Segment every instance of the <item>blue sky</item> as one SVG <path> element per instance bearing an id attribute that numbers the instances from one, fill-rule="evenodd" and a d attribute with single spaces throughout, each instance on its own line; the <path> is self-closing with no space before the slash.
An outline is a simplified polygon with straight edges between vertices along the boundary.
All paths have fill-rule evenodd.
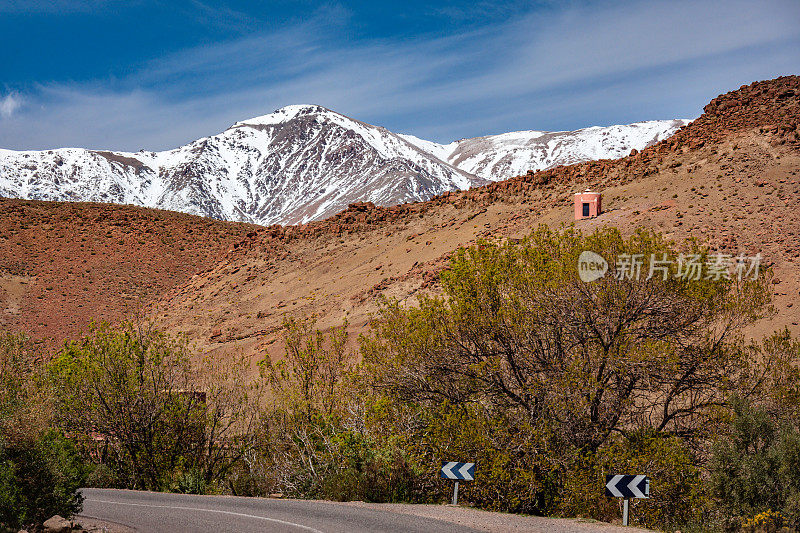
<path id="1" fill-rule="evenodd" d="M 796 0 L 730 1 L 529 2 L 385 1 L 325 3 L 307 1 L 237 2 L 133 0 L 61 0 L 39 1 L 0 0 L 0 148 L 35 149 L 71 146 L 125 150 L 164 150 L 223 130 L 232 123 L 295 103 L 316 103 L 364 121 L 439 142 L 522 129 L 561 130 L 655 119 L 696 117 L 710 98 L 755 80 L 800 72 L 800 2 Z"/>

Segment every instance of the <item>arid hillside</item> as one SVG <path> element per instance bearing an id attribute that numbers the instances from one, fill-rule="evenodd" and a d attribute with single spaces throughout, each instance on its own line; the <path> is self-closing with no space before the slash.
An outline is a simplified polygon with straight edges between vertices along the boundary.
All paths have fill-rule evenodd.
<path id="1" fill-rule="evenodd" d="M 381 295 L 412 302 L 420 291 L 436 291 L 437 277 L 454 249 L 480 239 L 521 238 L 540 222 L 551 225 L 572 224 L 572 194 L 588 187 L 603 192 L 604 215 L 575 225 L 582 230 L 609 223 L 629 231 L 638 225 L 655 228 L 679 242 L 691 235 L 725 253 L 759 254 L 775 269 L 774 289 L 777 315 L 754 328 L 754 336 L 785 326 L 800 334 L 800 221 L 796 206 L 800 201 L 800 78 L 793 76 L 747 85 L 710 101 L 701 117 L 667 140 L 625 158 L 572 165 L 526 175 L 463 192 L 445 194 L 430 201 L 385 208 L 362 202 L 325 221 L 290 227 L 234 224 L 160 211 L 106 205 L 0 200 L 0 325 L 59 342 L 80 333 L 92 318 L 114 321 L 142 306 L 171 332 L 186 332 L 201 352 L 223 355 L 237 349 L 254 356 L 281 353 L 279 326 L 284 315 L 316 315 L 322 327 L 349 321 L 355 334 L 364 331 Z"/>
<path id="2" fill-rule="evenodd" d="M 80 334 L 92 320 L 117 321 L 127 314 L 132 314 L 167 290 L 186 283 L 193 274 L 214 265 L 236 243 L 254 231 L 254 226 L 220 221 L 176 213 L 135 207 L 100 204 L 27 201 L 0 199 L 0 328 L 27 332 L 35 339 L 53 345 Z"/>
<path id="3" fill-rule="evenodd" d="M 590 187 L 603 193 L 605 213 L 596 219 L 578 222 L 576 227 L 587 230 L 606 223 L 630 230 L 637 226 L 653 227 L 678 242 L 692 236 L 724 253 L 760 254 L 774 269 L 776 316 L 759 324 L 752 332 L 755 336 L 786 326 L 800 334 L 800 302 L 800 220 L 795 211 L 800 198 L 800 77 L 790 76 L 746 86 L 710 101 L 701 117 L 669 139 L 621 160 L 585 163 L 534 173 L 460 193 L 449 193 L 427 202 L 384 208 L 360 203 L 325 221 L 299 226 L 261 228 L 219 263 L 168 294 L 158 304 L 158 320 L 166 329 L 188 333 L 202 351 L 221 354 L 237 349 L 253 355 L 281 353 L 279 326 L 285 314 L 318 315 L 321 327 L 349 321 L 355 333 L 364 331 L 381 295 L 411 301 L 419 291 L 436 289 L 436 279 L 454 249 L 482 238 L 521 238 L 540 222 L 555 226 L 573 223 L 572 193 Z"/>

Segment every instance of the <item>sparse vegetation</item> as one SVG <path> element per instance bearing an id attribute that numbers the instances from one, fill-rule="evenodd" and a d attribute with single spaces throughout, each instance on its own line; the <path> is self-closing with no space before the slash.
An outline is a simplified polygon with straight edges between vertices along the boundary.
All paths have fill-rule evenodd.
<path id="1" fill-rule="evenodd" d="M 228 492 L 240 495 L 282 495 L 340 500 L 439 502 L 451 487 L 436 476 L 440 460 L 470 460 L 478 463 L 478 481 L 463 487 L 462 498 L 484 509 L 612 520 L 618 513 L 616 503 L 601 494 L 605 473 L 640 472 L 652 476 L 652 499 L 637 502 L 635 522 L 656 528 L 745 528 L 768 522 L 800 526 L 798 471 L 800 433 L 799 344 L 785 331 L 758 344 L 745 344 L 742 329 L 770 313 L 769 276 L 747 281 L 714 276 L 678 277 L 675 262 L 654 276 L 606 276 L 590 283 L 579 280 L 576 264 L 581 251 L 591 250 L 609 259 L 624 254 L 677 254 L 658 234 L 641 230 L 626 238 L 612 228 L 589 234 L 541 227 L 520 243 L 483 243 L 456 252 L 441 277 L 442 295 L 421 297 L 412 307 L 388 299 L 357 348 L 348 343 L 347 324 L 321 331 L 312 318 L 284 318 L 284 359 L 274 362 L 265 358 L 256 377 L 243 357 L 225 366 L 211 359 L 192 365 L 187 342 L 139 324 L 96 325 L 87 337 L 66 346 L 47 366 L 34 365 L 22 337 L 4 336 L 0 399 L 4 436 L 0 469 L 0 498 L 14 509 L 35 490 L 12 480 L 21 473 L 43 492 L 24 500 L 40 502 L 1 518 L 14 527 L 41 520 L 52 508 L 67 515 L 81 506 L 75 489 L 88 478 L 91 485 L 189 492 Z M 681 245 L 705 264 L 707 251 L 690 242 Z M 19 427 L 39 427 L 25 438 L 9 439 Z"/>
<path id="2" fill-rule="evenodd" d="M 585 249 L 607 256 L 674 252 L 656 235 L 642 231 L 626 240 L 614 230 L 600 230 L 589 236 L 540 228 L 522 244 L 483 244 L 458 252 L 441 280 L 446 298 L 421 298 L 418 308 L 406 308 L 388 301 L 376 325 L 375 334 L 363 341 L 365 367 L 372 389 L 398 411 L 388 419 L 405 419 L 406 409 L 416 414 L 417 426 L 402 429 L 423 461 L 429 464 L 451 457 L 469 457 L 484 465 L 481 483 L 467 488 L 470 499 L 489 508 L 529 513 L 583 515 L 610 520 L 618 511 L 598 492 L 604 472 L 647 469 L 663 486 L 636 511 L 642 524 L 660 527 L 699 519 L 705 497 L 700 480 L 702 452 L 731 393 L 753 394 L 761 371 L 752 364 L 754 354 L 742 344 L 737 332 L 768 311 L 768 293 L 765 280 L 739 284 L 728 280 L 678 280 L 674 276 L 633 279 L 606 277 L 589 285 L 577 279 L 577 257 Z"/>
<path id="3" fill-rule="evenodd" d="M 653 478 L 653 498 L 637 503 L 636 521 L 650 527 L 724 527 L 735 513 L 743 524 L 769 509 L 756 500 L 752 507 L 731 507 L 709 481 L 706 457 L 722 447 L 738 398 L 785 406 L 787 374 L 799 355 L 769 340 L 763 347 L 743 343 L 741 329 L 770 312 L 767 279 L 744 281 L 707 278 L 684 280 L 673 276 L 633 279 L 610 277 L 588 284 L 578 280 L 575 266 L 579 252 L 590 248 L 604 255 L 675 253 L 658 235 L 642 231 L 626 239 L 614 230 L 600 230 L 586 237 L 571 230 L 554 232 L 542 227 L 523 243 L 498 245 L 485 242 L 457 253 L 442 278 L 444 297 L 422 297 L 417 308 L 386 301 L 370 335 L 361 339 L 362 364 L 350 369 L 351 357 L 342 357 L 342 329 L 316 332 L 309 321 L 286 321 L 287 358 L 277 366 L 266 365 L 275 400 L 262 472 L 280 472 L 279 476 L 263 477 L 260 491 L 272 490 L 302 497 L 380 501 L 443 501 L 448 487 L 435 477 L 440 460 L 469 459 L 480 464 L 479 482 L 464 487 L 464 498 L 485 509 L 610 519 L 618 514 L 616 503 L 602 496 L 602 478 L 609 472 L 645 472 Z M 335 394 L 309 393 L 309 375 L 336 376 L 317 385 Z M 793 524 L 789 508 L 781 508 L 785 522 Z"/>

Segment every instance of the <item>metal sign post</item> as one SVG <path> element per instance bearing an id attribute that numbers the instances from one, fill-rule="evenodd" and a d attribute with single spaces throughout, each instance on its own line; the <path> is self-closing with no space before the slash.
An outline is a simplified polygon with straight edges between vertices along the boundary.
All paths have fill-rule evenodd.
<path id="1" fill-rule="evenodd" d="M 626 497 L 623 501 L 623 526 L 628 526 L 629 522 L 629 505 L 630 499 Z"/>
<path id="2" fill-rule="evenodd" d="M 629 522 L 629 506 L 631 498 L 649 498 L 650 494 L 649 487 L 649 478 L 644 475 L 606 475 L 605 492 L 606 496 L 619 498 L 623 498 L 623 526 L 628 526 Z"/>
<path id="3" fill-rule="evenodd" d="M 475 473 L 475 463 L 443 462 L 440 473 L 441 478 L 455 481 L 452 501 L 452 505 L 457 505 L 458 499 L 458 495 L 459 481 L 473 481 Z"/>

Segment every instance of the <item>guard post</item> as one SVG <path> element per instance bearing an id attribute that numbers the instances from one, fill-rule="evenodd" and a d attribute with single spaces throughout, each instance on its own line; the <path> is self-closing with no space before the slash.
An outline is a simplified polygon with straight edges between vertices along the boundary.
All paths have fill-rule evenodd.
<path id="1" fill-rule="evenodd" d="M 452 505 L 457 505 L 458 499 L 458 495 L 459 481 L 473 481 L 475 473 L 475 463 L 445 462 L 443 460 L 440 473 L 441 478 L 455 481 L 454 482 L 454 488 L 452 500 Z"/>

